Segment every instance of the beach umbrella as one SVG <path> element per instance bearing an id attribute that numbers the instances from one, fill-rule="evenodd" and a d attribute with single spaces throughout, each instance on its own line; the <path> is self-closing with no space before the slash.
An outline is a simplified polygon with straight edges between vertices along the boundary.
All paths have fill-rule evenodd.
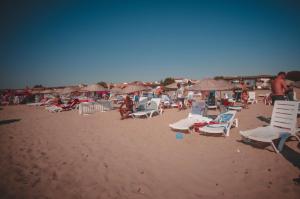
<path id="1" fill-rule="evenodd" d="M 116 87 L 115 87 L 111 89 L 110 88 L 110 92 L 113 94 L 124 94 L 124 93 L 123 89 Z"/>
<path id="2" fill-rule="evenodd" d="M 92 84 L 90 85 L 89 85 L 85 87 L 81 88 L 81 90 L 79 91 L 84 92 L 93 92 L 102 91 L 106 91 L 107 89 L 102 86 L 98 84 Z"/>
<path id="3" fill-rule="evenodd" d="M 130 85 L 126 86 L 123 90 L 123 92 L 127 94 L 136 92 L 140 91 L 144 91 L 149 90 L 149 88 L 145 86 L 139 85 Z"/>
<path id="4" fill-rule="evenodd" d="M 228 82 L 224 80 L 206 79 L 202 79 L 204 80 L 201 80 L 197 83 L 189 88 L 189 90 L 194 91 L 206 91 L 215 90 L 217 91 L 230 90 L 234 88 L 234 85 L 229 82 Z"/>
<path id="5" fill-rule="evenodd" d="M 71 87 L 66 87 L 63 89 L 57 89 L 56 92 L 62 94 L 68 94 L 79 91 L 81 89 L 79 87 L 73 86 L 69 86 Z"/>
<path id="6" fill-rule="evenodd" d="M 291 84 L 295 87 L 300 88 L 300 81 L 295 81 L 297 82 L 294 82 Z"/>
<path id="7" fill-rule="evenodd" d="M 165 88 L 172 89 L 177 89 L 178 88 L 177 85 L 178 83 L 175 82 L 166 86 L 165 87 Z"/>
<path id="8" fill-rule="evenodd" d="M 50 89 L 47 89 L 40 92 L 42 94 L 50 94 L 55 93 L 55 91 Z"/>
<path id="9" fill-rule="evenodd" d="M 290 86 L 294 84 L 294 81 L 290 80 L 287 80 L 286 78 L 285 82 L 287 86 Z"/>

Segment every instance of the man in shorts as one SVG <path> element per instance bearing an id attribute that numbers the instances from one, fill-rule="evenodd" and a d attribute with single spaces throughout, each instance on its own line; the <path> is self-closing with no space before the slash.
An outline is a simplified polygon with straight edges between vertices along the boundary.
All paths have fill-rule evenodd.
<path id="1" fill-rule="evenodd" d="M 279 72 L 277 76 L 272 82 L 271 86 L 272 92 L 272 105 L 274 105 L 275 101 L 278 100 L 285 100 L 285 98 L 284 94 L 287 90 L 288 89 L 285 82 L 286 73 L 284 72 Z"/>

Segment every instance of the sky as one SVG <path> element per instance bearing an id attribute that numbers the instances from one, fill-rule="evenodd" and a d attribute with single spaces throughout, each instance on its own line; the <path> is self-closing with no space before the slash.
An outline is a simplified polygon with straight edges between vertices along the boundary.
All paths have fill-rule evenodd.
<path id="1" fill-rule="evenodd" d="M 195 79 L 225 75 L 239 75 L 276 74 L 280 71 L 300 70 L 300 1 L 294 0 L 268 0 L 219 1 L 209 0 L 205 1 L 197 0 L 107 0 L 103 1 L 75 0 L 57 0 L 23 1 L 7 0 L 0 3 L 0 65 L 1 69 L 0 88 L 22 88 L 39 84 L 46 86 L 75 85 L 81 83 L 95 83 L 101 81 L 112 82 L 135 81 L 133 80 L 152 81 L 160 80 L 169 77 L 185 77 Z"/>

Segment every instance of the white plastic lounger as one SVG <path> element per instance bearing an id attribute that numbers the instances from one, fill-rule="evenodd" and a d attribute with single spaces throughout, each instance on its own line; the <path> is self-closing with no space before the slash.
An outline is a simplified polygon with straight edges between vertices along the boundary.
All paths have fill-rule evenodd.
<path id="1" fill-rule="evenodd" d="M 298 106 L 299 102 L 291 101 L 275 101 L 275 103 L 272 114 L 271 121 L 270 125 L 266 127 L 260 127 L 253 129 L 245 131 L 239 131 L 244 141 L 254 140 L 256 141 L 269 143 L 274 149 L 277 154 L 281 151 L 281 148 L 276 148 L 273 141 L 277 139 L 285 137 L 284 142 L 286 138 L 291 136 L 295 136 L 300 143 L 300 139 L 297 134 L 300 130 L 297 126 L 297 118 Z"/>
<path id="2" fill-rule="evenodd" d="M 250 91 L 249 94 L 248 103 L 252 104 L 257 103 L 257 101 L 256 96 L 254 91 Z"/>
<path id="3" fill-rule="evenodd" d="M 230 110 L 241 111 L 242 109 L 242 107 L 240 106 L 229 106 L 227 107 L 229 111 Z"/>
<path id="4" fill-rule="evenodd" d="M 207 117 L 204 117 L 203 114 L 205 114 L 206 109 L 204 100 L 203 102 L 198 102 L 193 103 L 191 111 L 191 113 L 189 113 L 188 117 L 179 121 L 169 125 L 169 127 L 175 130 L 187 131 L 191 130 L 189 129 L 195 124 L 193 123 L 204 122 L 208 122 L 212 121 L 212 119 Z"/>
<path id="5" fill-rule="evenodd" d="M 147 105 L 145 110 L 138 111 L 131 114 L 132 117 L 134 118 L 138 117 L 142 117 L 144 116 L 148 118 L 150 117 L 151 118 L 155 113 L 160 114 L 162 114 L 162 110 L 160 108 L 161 98 L 152 98 L 150 101 L 149 105 Z"/>
<path id="6" fill-rule="evenodd" d="M 190 117 L 180 120 L 177 122 L 169 125 L 169 127 L 175 130 L 188 131 L 189 131 L 192 126 L 196 123 L 201 122 L 209 122 L 213 120 L 210 118 L 199 115 L 200 116 L 194 116 Z"/>
<path id="7" fill-rule="evenodd" d="M 236 117 L 235 119 L 236 111 L 228 111 L 226 112 L 221 114 L 213 121 L 220 122 L 220 124 L 210 124 L 200 128 L 199 127 L 199 131 L 202 133 L 211 134 L 222 134 L 225 136 L 229 136 L 230 131 L 231 127 L 238 127 L 238 120 Z"/>

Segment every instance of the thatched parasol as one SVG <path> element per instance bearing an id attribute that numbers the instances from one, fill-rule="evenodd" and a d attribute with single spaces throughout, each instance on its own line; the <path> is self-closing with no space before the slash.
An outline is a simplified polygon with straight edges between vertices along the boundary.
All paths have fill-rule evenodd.
<path id="1" fill-rule="evenodd" d="M 64 89 L 60 90 L 58 90 L 60 94 L 68 94 L 79 91 L 80 89 L 80 88 L 75 86 L 71 86 L 69 87 L 65 87 Z"/>
<path id="2" fill-rule="evenodd" d="M 149 90 L 149 88 L 145 86 L 139 85 L 130 85 L 126 86 L 123 90 L 123 92 L 127 94 L 136 92 L 140 91 L 144 91 Z"/>
<path id="3" fill-rule="evenodd" d="M 202 79 L 204 80 L 201 80 L 197 83 L 189 88 L 189 90 L 194 91 L 206 91 L 215 90 L 217 91 L 230 90 L 234 88 L 234 85 L 224 80 L 206 79 Z"/>
<path id="4" fill-rule="evenodd" d="M 300 81 L 295 81 L 297 82 L 294 82 L 291 84 L 295 87 L 300 88 Z"/>
<path id="5" fill-rule="evenodd" d="M 170 84 L 166 86 L 165 87 L 165 88 L 170 89 L 177 89 L 178 88 L 177 85 L 178 83 L 175 82 Z"/>
<path id="6" fill-rule="evenodd" d="M 98 84 L 93 84 L 89 85 L 86 87 L 81 88 L 80 91 L 83 92 L 91 92 L 102 91 L 106 91 L 107 89 L 102 86 Z"/>
<path id="7" fill-rule="evenodd" d="M 290 86 L 294 84 L 295 82 L 291 80 L 287 80 L 286 78 L 285 82 L 287 86 Z"/>
<path id="8" fill-rule="evenodd" d="M 113 87 L 115 88 L 110 89 L 110 92 L 113 94 L 118 94 L 116 95 L 120 94 L 124 94 L 124 93 L 123 89 L 117 87 Z"/>
<path id="9" fill-rule="evenodd" d="M 50 94 L 55 93 L 55 91 L 50 89 L 47 89 L 40 92 L 42 94 Z"/>

